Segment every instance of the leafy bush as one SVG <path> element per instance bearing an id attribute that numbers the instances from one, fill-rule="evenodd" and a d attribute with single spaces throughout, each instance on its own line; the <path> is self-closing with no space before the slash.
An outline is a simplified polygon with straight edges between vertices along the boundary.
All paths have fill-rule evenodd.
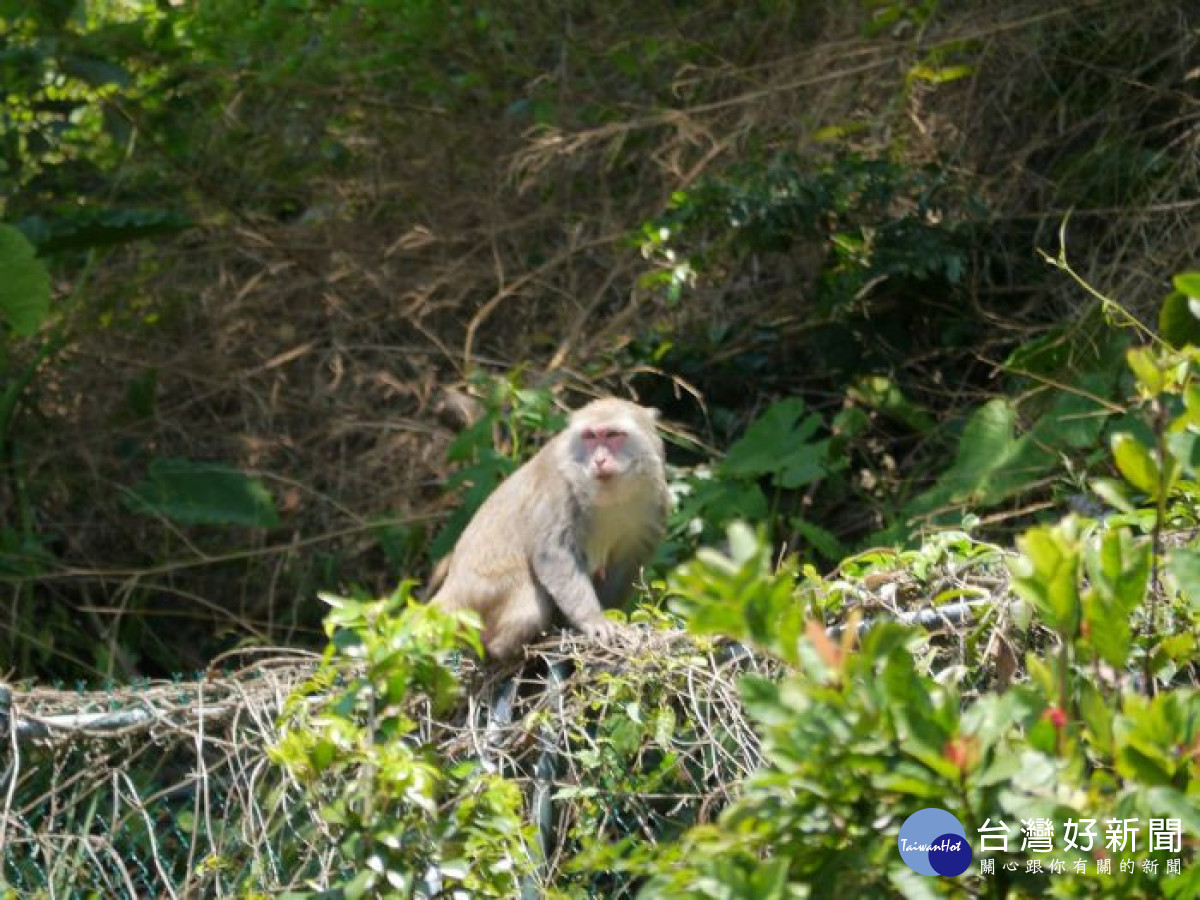
<path id="1" fill-rule="evenodd" d="M 822 434 L 827 428 L 822 416 L 808 410 L 800 398 L 790 398 L 773 403 L 746 430 L 745 434 L 731 445 L 724 458 L 713 466 L 698 465 L 673 484 L 676 503 L 670 521 L 669 538 L 659 557 L 675 562 L 694 552 L 699 544 L 716 540 L 731 521 L 745 518 L 760 521 L 770 518 L 797 536 L 797 542 L 811 547 L 827 559 L 840 559 L 845 550 L 835 536 L 805 517 L 801 493 L 846 467 L 841 447 Z M 770 497 L 762 490 L 764 485 L 771 489 Z"/>
<path id="2" fill-rule="evenodd" d="M 792 313 L 804 311 L 808 377 L 843 381 L 856 375 L 908 364 L 917 347 L 946 351 L 958 346 L 980 327 L 967 304 L 947 301 L 961 286 L 968 266 L 969 226 L 960 223 L 964 208 L 979 212 L 945 177 L 931 170 L 912 170 L 891 161 L 842 152 L 827 161 L 783 153 L 766 162 L 744 163 L 673 196 L 668 211 L 641 227 L 642 252 L 654 266 L 643 278 L 644 287 L 660 290 L 668 304 L 691 302 L 695 282 L 736 284 L 725 289 L 738 297 L 753 285 L 752 271 L 769 259 L 792 258 Z M 735 334 L 759 327 L 755 321 L 734 324 Z M 927 321 L 929 328 L 913 329 L 915 321 Z M 762 348 L 779 355 L 784 346 Z M 712 373 L 699 381 L 707 388 Z"/>
<path id="3" fill-rule="evenodd" d="M 719 438 L 732 440 L 747 378 L 753 379 L 757 395 L 825 397 L 806 412 L 804 440 L 824 455 L 801 487 L 793 471 L 771 486 L 797 492 L 769 509 L 775 534 L 791 536 L 790 548 L 811 548 L 833 561 L 874 530 L 908 521 L 903 507 L 913 498 L 914 486 L 897 478 L 893 459 L 909 445 L 940 451 L 936 417 L 928 410 L 941 384 L 965 377 L 972 364 L 962 352 L 980 336 L 983 324 L 964 290 L 973 228 L 966 220 L 981 209 L 943 174 L 849 152 L 788 154 L 737 165 L 673 196 L 669 210 L 642 226 L 642 253 L 652 263 L 642 285 L 662 298 L 665 310 L 679 310 L 627 351 L 696 384 L 713 407 Z M 715 486 L 700 484 L 695 489 L 714 509 L 745 501 L 746 517 L 761 518 L 765 505 L 759 497 L 733 485 L 746 480 L 745 469 L 726 465 Z M 775 278 L 787 278 L 787 302 L 755 314 L 755 295 L 781 289 Z M 693 321 L 686 308 L 712 305 L 704 325 L 673 332 L 672 323 Z M 853 505 L 867 513 L 850 517 L 844 511 Z M 717 535 L 730 517 L 716 517 Z"/>
<path id="4" fill-rule="evenodd" d="M 1194 522 L 1200 396 L 1193 379 L 1200 368 L 1200 351 L 1161 347 L 1129 351 L 1128 360 L 1149 413 L 1146 441 L 1126 431 L 1112 436 L 1113 455 L 1124 483 L 1100 482 L 1099 492 L 1125 511 L 1094 522 L 1074 516 L 1026 532 L 1011 563 L 1013 591 L 1027 604 L 1010 612 L 1026 622 L 1026 679 L 1014 686 L 977 680 L 991 662 L 973 640 L 968 670 L 922 671 L 930 636 L 893 624 L 876 624 L 859 641 L 853 616 L 839 644 L 828 637 L 819 617 L 829 609 L 830 587 L 810 570 L 801 579 L 793 566 L 773 570 L 770 547 L 742 526 L 731 528 L 728 553 L 704 551 L 674 574 L 669 589 L 693 630 L 747 640 L 777 655 L 796 671 L 780 682 L 745 678 L 743 699 L 763 730 L 768 765 L 746 783 L 744 794 L 713 827 L 698 827 L 640 871 L 649 877 L 643 897 L 921 896 L 971 894 L 991 896 L 1192 897 L 1200 886 L 1191 851 L 1109 843 L 1093 854 L 1069 853 L 1060 843 L 1040 859 L 1022 850 L 1017 863 L 957 881 L 920 879 L 904 865 L 890 836 L 915 811 L 934 805 L 952 812 L 971 831 L 994 821 L 1101 823 L 1177 819 L 1189 836 L 1200 830 L 1200 760 L 1192 750 L 1200 739 L 1200 697 L 1195 636 L 1200 622 L 1196 548 L 1165 549 L 1164 533 L 1174 522 Z M 1096 860 L 1122 858 L 1109 874 L 1098 874 Z M 1083 859 L 1087 875 L 1060 875 Z"/>
<path id="5" fill-rule="evenodd" d="M 293 695 L 284 713 L 285 736 L 270 753 L 307 786 L 337 842 L 339 854 L 333 888 L 345 898 L 431 896 L 465 890 L 472 896 L 511 898 L 520 894 L 521 877 L 531 870 L 532 828 L 522 820 L 522 794 L 515 784 L 471 761 L 447 765 L 419 734 L 413 704 L 429 704 L 435 718 L 452 710 L 462 693 L 451 660 L 465 649 L 481 652 L 477 627 L 410 600 L 412 583 L 406 583 L 389 599 L 371 603 L 328 597 L 333 608 L 326 625 L 330 643 L 321 666 L 307 687 Z M 329 896 L 317 891 L 302 896 Z"/>
<path id="6" fill-rule="evenodd" d="M 694 631 L 732 635 L 766 648 L 788 662 L 796 673 L 777 683 L 749 677 L 742 682 L 743 699 L 763 730 L 768 765 L 746 783 L 744 794 L 714 827 L 696 828 L 644 871 L 652 876 L 643 897 L 956 896 L 964 889 L 983 896 L 1194 896 L 1200 877 L 1192 867 L 1170 876 L 1163 853 L 1113 853 L 1137 861 L 1109 877 L 1097 875 L 1090 856 L 1088 878 L 1050 874 L 1053 859 L 1072 866 L 1078 855 L 1057 851 L 1041 859 L 1047 871 L 1031 869 L 1023 853 L 1016 873 L 998 865 L 994 875 L 967 875 L 963 881 L 921 879 L 906 868 L 892 837 L 909 814 L 933 805 L 951 811 L 971 830 L 992 822 L 1178 818 L 1189 835 L 1199 827 L 1200 763 L 1188 749 L 1200 738 L 1200 694 L 1188 684 L 1197 676 L 1194 652 L 1185 649 L 1198 622 L 1194 596 L 1189 589 L 1172 605 L 1172 621 L 1147 629 L 1154 606 L 1147 602 L 1152 547 L 1124 526 L 1067 519 L 1060 526 L 1031 530 L 1012 564 L 1014 589 L 1029 603 L 1035 630 L 1053 634 L 1058 664 L 1044 663 L 1034 643 L 1026 654 L 1029 680 L 1007 689 L 967 690 L 966 671 L 923 672 L 929 636 L 894 624 L 876 624 L 857 642 L 853 626 L 836 643 L 795 602 L 799 596 L 826 593 L 812 573 L 798 582 L 793 568 L 771 572 L 770 548 L 745 529 L 733 528 L 728 553 L 705 552 L 673 576 L 671 588 Z M 1133 686 L 1147 656 L 1163 663 L 1139 689 Z M 1158 860 L 1156 871 L 1139 866 L 1147 859 Z M 1187 865 L 1190 853 L 1173 854 Z"/>

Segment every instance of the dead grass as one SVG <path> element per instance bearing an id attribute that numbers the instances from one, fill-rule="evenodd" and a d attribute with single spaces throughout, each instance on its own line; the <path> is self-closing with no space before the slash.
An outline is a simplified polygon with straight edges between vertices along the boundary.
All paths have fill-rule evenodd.
<path id="1" fill-rule="evenodd" d="M 274 176 L 254 148 L 231 147 L 232 126 L 254 119 L 260 143 L 287 132 L 267 101 L 257 109 L 250 94 L 212 126 L 209 168 L 186 173 L 184 186 L 208 213 L 202 227 L 166 245 L 133 247 L 107 258 L 95 273 L 79 320 L 83 336 L 38 382 L 25 458 L 56 561 L 39 575 L 7 579 L 16 602 L 54 611 L 49 627 L 82 633 L 77 643 L 32 632 L 22 616 L 9 627 L 9 656 L 116 678 L 199 667 L 217 650 L 244 642 L 303 644 L 317 636 L 316 587 L 355 582 L 380 591 L 423 566 L 418 555 L 402 563 L 386 558 L 371 529 L 381 519 L 418 529 L 433 528 L 446 508 L 444 448 L 451 434 L 433 412 L 440 393 L 477 369 L 500 373 L 516 366 L 566 396 L 665 383 L 693 410 L 687 383 L 646 363 L 631 370 L 621 354 L 644 328 L 682 336 L 717 323 L 773 320 L 804 335 L 803 297 L 814 275 L 803 254 L 702 284 L 686 305 L 669 309 L 637 283 L 647 264 L 627 237 L 677 191 L 755 152 L 789 149 L 822 156 L 821 129 L 839 125 L 849 135 L 833 146 L 945 168 L 977 187 L 988 202 L 992 265 L 975 273 L 973 300 L 997 325 L 997 345 L 980 353 L 990 366 L 1005 346 L 1078 311 L 1086 300 L 1069 280 L 1029 276 L 1038 247 L 1054 252 L 1068 212 L 1067 253 L 1083 276 L 1141 316 L 1149 316 L 1172 272 L 1195 264 L 1200 149 L 1195 22 L 1177 2 L 978 3 L 949 5 L 936 19 L 865 38 L 861 15 L 835 3 L 803 22 L 730 24 L 716 8 L 701 8 L 663 33 L 702 49 L 663 84 L 633 85 L 594 61 L 605 48 L 630 37 L 620 9 L 567 26 L 569 60 L 544 72 L 561 99 L 558 125 L 532 129 L 488 106 L 453 116 L 408 107 L 373 82 L 306 86 L 322 112 L 356 110 L 339 127 L 353 160 L 302 185 L 302 213 L 283 222 L 245 199 Z M 270 533 L 190 530 L 131 516 L 119 501 L 153 454 L 228 461 L 262 476 L 274 492 L 286 525 Z M 157 405 L 149 419 L 134 419 L 125 400 L 129 383 L 154 373 Z M 970 76 L 939 86 L 907 77 L 916 64 L 970 64 Z M 611 120 L 595 126 L 578 110 L 599 102 Z M 1133 137 L 1149 132 L 1159 155 L 1143 158 Z M 109 309 L 116 326 L 96 327 L 96 309 Z M 946 387 L 945 402 L 964 402 L 957 388 Z M 745 406 L 760 401 L 751 384 Z"/>

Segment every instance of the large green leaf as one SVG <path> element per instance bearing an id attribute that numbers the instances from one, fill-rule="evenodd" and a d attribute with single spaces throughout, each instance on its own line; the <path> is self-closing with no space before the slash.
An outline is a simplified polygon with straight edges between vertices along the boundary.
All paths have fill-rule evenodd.
<path id="1" fill-rule="evenodd" d="M 827 559 L 835 561 L 840 560 L 847 555 L 847 549 L 837 537 L 830 531 L 811 522 L 798 518 L 792 520 L 791 524 L 797 534 Z"/>
<path id="2" fill-rule="evenodd" d="M 687 619 L 689 630 L 695 634 L 722 635 L 751 641 L 787 661 L 796 663 L 800 635 L 804 625 L 803 609 L 795 596 L 795 571 L 790 566 L 774 567 L 772 546 L 761 532 L 756 533 L 743 523 L 733 523 L 727 531 L 728 554 L 708 547 L 701 549 L 694 559 L 676 568 L 668 578 L 672 608 Z"/>
<path id="3" fill-rule="evenodd" d="M 986 403 L 972 414 L 962 433 L 955 461 L 932 488 L 913 501 L 912 512 L 920 514 L 949 503 L 972 503 L 995 502 L 1024 486 L 1045 468 L 1044 450 L 1032 445 L 1027 436 L 1020 438 L 1015 437 L 1016 409 L 1009 401 L 997 399 Z"/>
<path id="4" fill-rule="evenodd" d="M 1189 477 L 1196 478 L 1200 470 L 1200 434 L 1190 428 L 1168 434 L 1166 440 L 1168 450 Z"/>
<path id="5" fill-rule="evenodd" d="M 776 402 L 747 429 L 747 433 L 730 448 L 721 468 L 725 477 L 748 478 L 770 475 L 779 486 L 789 489 L 798 488 L 823 476 L 827 472 L 828 440 L 810 441 L 823 423 L 817 414 L 805 415 L 804 402 L 796 397 Z"/>
<path id="6" fill-rule="evenodd" d="M 278 516 L 271 495 L 262 482 L 226 465 L 175 458 L 157 458 L 150 463 L 147 478 L 132 488 L 127 496 L 127 502 L 135 512 L 164 517 L 176 522 L 189 524 L 242 525 L 267 528 L 278 525 Z"/>
<path id="7" fill-rule="evenodd" d="M 987 402 L 973 414 L 964 429 L 955 462 L 943 478 L 952 488 L 953 498 L 961 500 L 982 492 L 990 474 L 1017 453 L 1020 442 L 1014 437 L 1016 410 L 1009 402 L 1000 399 Z"/>
<path id="8" fill-rule="evenodd" d="M 50 278 L 45 266 L 36 258 L 34 248 L 21 232 L 10 226 L 0 224 L 0 317 L 17 336 L 27 336 L 35 332 L 49 314 L 50 306 Z"/>
<path id="9" fill-rule="evenodd" d="M 1094 589 L 1111 599 L 1117 612 L 1126 618 L 1143 603 L 1150 577 L 1152 556 L 1149 539 L 1134 537 L 1126 528 L 1108 530 L 1097 540 L 1088 543 L 1085 552 L 1085 562 L 1089 579 Z"/>
<path id="10" fill-rule="evenodd" d="M 1111 393 L 1119 370 L 1114 367 L 1106 371 L 1086 372 L 1071 381 L 1071 389 L 1056 391 L 1050 404 L 1031 429 L 1032 442 L 1056 451 L 1061 449 L 1090 450 L 1097 446 L 1105 425 L 1112 414 L 1112 410 L 1097 398 L 1108 397 Z"/>

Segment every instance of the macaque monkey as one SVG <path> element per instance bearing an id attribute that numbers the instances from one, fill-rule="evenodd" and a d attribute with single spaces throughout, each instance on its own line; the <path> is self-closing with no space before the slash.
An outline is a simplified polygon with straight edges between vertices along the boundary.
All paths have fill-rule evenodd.
<path id="1" fill-rule="evenodd" d="M 526 645 L 557 621 L 569 623 L 590 639 L 604 641 L 612 637 L 616 626 L 604 617 L 603 609 L 623 601 L 638 570 L 662 538 L 669 501 L 664 472 L 664 446 L 656 431 L 657 412 L 622 399 L 608 398 L 589 403 L 571 415 L 569 426 L 505 481 L 484 501 L 433 578 L 437 592 L 431 602 L 447 611 L 471 609 L 483 620 L 483 642 L 489 658 L 503 661 L 519 657 Z"/>

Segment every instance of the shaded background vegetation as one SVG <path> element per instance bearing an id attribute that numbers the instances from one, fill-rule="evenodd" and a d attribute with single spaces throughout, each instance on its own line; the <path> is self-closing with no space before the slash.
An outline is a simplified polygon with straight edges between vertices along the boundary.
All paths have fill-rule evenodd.
<path id="1" fill-rule="evenodd" d="M 113 678 L 194 668 L 231 644 L 311 641 L 322 613 L 317 591 L 354 585 L 377 591 L 428 569 L 428 550 L 461 498 L 445 481 L 479 494 L 554 421 L 551 396 L 570 404 L 597 392 L 631 394 L 662 408 L 673 429 L 679 510 L 660 563 L 676 561 L 735 516 L 771 520 L 776 537 L 825 568 L 856 546 L 909 539 L 972 510 L 984 535 L 998 535 L 1078 496 L 1088 475 L 1105 472 L 1104 438 L 1131 387 L 1123 372 L 1130 320 L 1151 321 L 1174 273 L 1196 265 L 1198 189 L 1197 16 L 1189 4 L 917 2 L 682 4 L 423 3 L 394 0 L 169 3 L 0 3 L 3 221 L 20 227 L 53 271 L 54 306 L 37 335 L 0 337 L 0 450 L 0 572 L 8 602 L 0 659 L 20 676 Z M 465 430 L 452 401 L 463 392 L 482 397 L 483 422 Z M 1125 310 L 1106 304 L 1038 251 L 1062 260 Z"/>

